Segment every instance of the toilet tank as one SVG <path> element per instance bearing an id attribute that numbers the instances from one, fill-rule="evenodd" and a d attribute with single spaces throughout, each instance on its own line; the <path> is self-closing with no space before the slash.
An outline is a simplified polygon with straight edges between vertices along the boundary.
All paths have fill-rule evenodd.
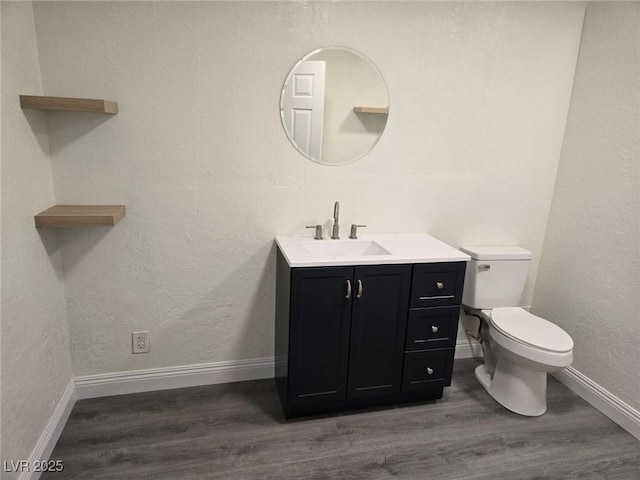
<path id="1" fill-rule="evenodd" d="M 467 246 L 459 249 L 472 257 L 467 266 L 463 291 L 462 304 L 477 309 L 490 309 L 509 306 L 520 306 L 531 258 L 531 252 L 523 248 L 514 246 Z"/>

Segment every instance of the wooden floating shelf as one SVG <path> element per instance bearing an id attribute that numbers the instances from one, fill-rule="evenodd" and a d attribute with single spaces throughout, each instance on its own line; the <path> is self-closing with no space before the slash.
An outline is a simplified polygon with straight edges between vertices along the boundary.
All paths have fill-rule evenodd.
<path id="1" fill-rule="evenodd" d="M 109 226 L 113 226 L 125 216 L 125 205 L 56 205 L 48 209 L 35 215 L 35 222 L 36 228 L 61 227 Z"/>
<path id="2" fill-rule="evenodd" d="M 20 104 L 23 109 L 29 109 L 52 110 L 114 114 L 118 113 L 118 106 L 117 102 L 110 101 L 99 99 L 89 99 L 62 97 L 20 95 Z"/>
<path id="3" fill-rule="evenodd" d="M 357 113 L 365 113 L 384 114 L 388 115 L 389 111 L 389 107 L 373 107 L 361 106 L 357 106 L 355 107 L 354 108 L 354 112 Z"/>

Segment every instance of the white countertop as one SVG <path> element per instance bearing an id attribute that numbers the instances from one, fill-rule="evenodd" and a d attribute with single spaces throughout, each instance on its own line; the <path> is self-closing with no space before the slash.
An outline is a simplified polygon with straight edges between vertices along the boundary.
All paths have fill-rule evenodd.
<path id="1" fill-rule="evenodd" d="M 414 233 L 412 234 L 375 234 L 359 236 L 357 241 L 344 238 L 337 241 L 326 238 L 322 240 L 314 240 L 312 236 L 301 236 L 297 237 L 283 236 L 276 236 L 276 242 L 290 267 L 342 266 L 357 265 L 429 263 L 452 261 L 470 261 L 470 256 L 425 233 Z M 364 242 L 373 240 L 389 254 L 363 255 L 353 255 L 321 256 L 311 253 L 304 245 L 313 242 L 344 242 Z"/>

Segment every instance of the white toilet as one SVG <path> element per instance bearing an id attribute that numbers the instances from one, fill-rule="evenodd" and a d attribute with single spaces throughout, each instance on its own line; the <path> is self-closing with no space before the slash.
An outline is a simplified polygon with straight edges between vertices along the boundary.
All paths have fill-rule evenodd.
<path id="1" fill-rule="evenodd" d="M 507 409 L 524 416 L 539 416 L 546 412 L 547 372 L 557 371 L 569 366 L 573 359 L 573 340 L 563 329 L 544 319 L 536 316 L 519 307 L 531 259 L 531 252 L 523 248 L 510 246 L 472 246 L 459 248 L 473 259 L 467 264 L 462 303 L 471 310 L 471 314 L 481 317 L 483 325 L 481 331 L 485 363 L 476 368 L 475 376 L 493 398 Z"/>

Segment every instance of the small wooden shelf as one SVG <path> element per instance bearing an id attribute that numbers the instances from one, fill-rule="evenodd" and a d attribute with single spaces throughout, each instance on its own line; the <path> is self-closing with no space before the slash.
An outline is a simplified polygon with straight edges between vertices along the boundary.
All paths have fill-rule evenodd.
<path id="1" fill-rule="evenodd" d="M 355 107 L 354 108 L 354 112 L 357 113 L 364 113 L 383 114 L 388 115 L 389 111 L 389 107 L 375 107 L 361 106 L 357 106 Z"/>
<path id="2" fill-rule="evenodd" d="M 89 99 L 64 97 L 36 96 L 20 95 L 20 104 L 23 109 L 57 110 L 68 111 L 114 114 L 118 113 L 118 106 L 117 102 L 110 101 L 99 99 Z"/>
<path id="3" fill-rule="evenodd" d="M 113 226 L 121 219 L 125 216 L 125 205 L 56 205 L 48 209 L 35 215 L 35 222 L 36 228 L 61 227 L 107 226 Z"/>

